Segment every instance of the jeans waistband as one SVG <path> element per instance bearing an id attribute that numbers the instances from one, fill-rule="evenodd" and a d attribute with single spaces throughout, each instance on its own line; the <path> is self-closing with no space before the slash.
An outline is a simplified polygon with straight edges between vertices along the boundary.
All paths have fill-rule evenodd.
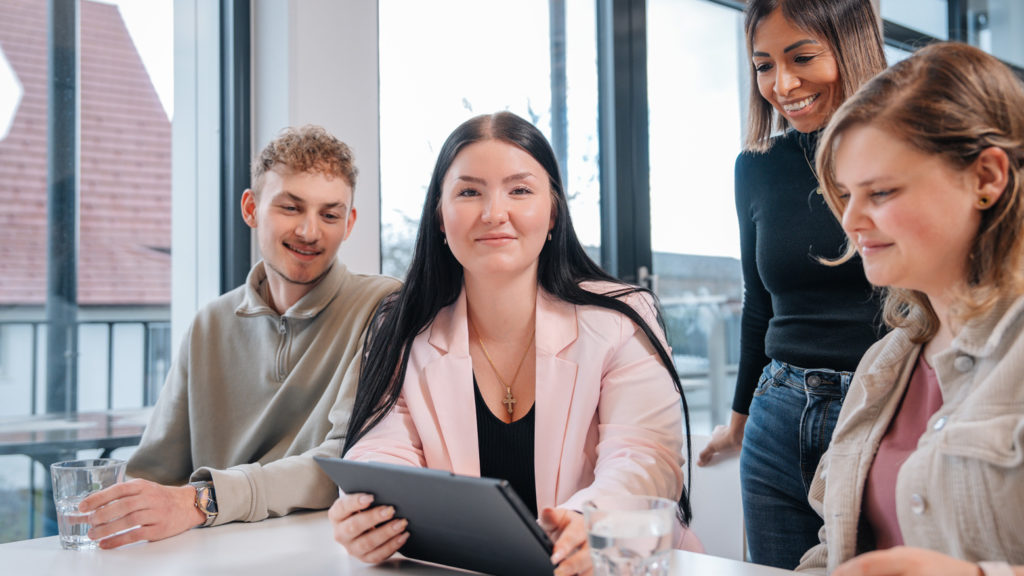
<path id="1" fill-rule="evenodd" d="M 804 368 L 772 359 L 766 369 L 776 385 L 782 385 L 797 389 L 813 394 L 838 394 L 844 397 L 849 387 L 854 373 L 849 371 L 840 371 L 824 368 Z"/>

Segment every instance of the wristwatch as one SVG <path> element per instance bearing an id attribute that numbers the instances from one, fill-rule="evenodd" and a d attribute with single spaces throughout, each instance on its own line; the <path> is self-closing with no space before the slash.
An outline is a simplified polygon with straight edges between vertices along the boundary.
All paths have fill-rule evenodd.
<path id="1" fill-rule="evenodd" d="M 195 482 L 190 482 L 190 485 L 195 488 L 195 507 L 205 515 L 206 519 L 202 526 L 207 527 L 213 524 L 218 514 L 218 511 L 213 483 L 209 481 L 199 481 Z"/>

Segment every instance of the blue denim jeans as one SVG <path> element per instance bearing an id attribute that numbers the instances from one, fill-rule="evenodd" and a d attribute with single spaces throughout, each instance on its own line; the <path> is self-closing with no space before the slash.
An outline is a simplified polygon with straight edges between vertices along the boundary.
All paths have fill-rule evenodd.
<path id="1" fill-rule="evenodd" d="M 748 548 L 752 562 L 787 569 L 796 568 L 803 553 L 819 542 L 818 532 L 823 522 L 807 501 L 807 496 L 818 462 L 827 448 L 853 374 L 825 369 L 805 369 L 772 360 L 763 372 L 754 395 L 745 429 L 740 464 L 742 492 Z"/>

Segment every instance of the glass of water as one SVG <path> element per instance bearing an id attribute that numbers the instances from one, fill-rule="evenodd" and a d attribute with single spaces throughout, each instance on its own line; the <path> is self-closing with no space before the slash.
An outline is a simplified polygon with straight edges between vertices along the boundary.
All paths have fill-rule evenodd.
<path id="1" fill-rule="evenodd" d="M 117 459 L 85 459 L 60 462 L 51 465 L 51 473 L 60 541 L 63 548 L 76 550 L 97 548 L 99 543 L 90 539 L 87 534 L 91 526 L 91 513 L 81 513 L 78 509 L 79 503 L 89 494 L 109 487 L 124 480 L 125 462 Z"/>
<path id="2" fill-rule="evenodd" d="M 584 503 L 583 511 L 594 568 L 594 576 L 668 576 L 670 572 L 672 547 L 676 522 L 676 503 L 666 498 L 622 495 L 601 497 Z"/>

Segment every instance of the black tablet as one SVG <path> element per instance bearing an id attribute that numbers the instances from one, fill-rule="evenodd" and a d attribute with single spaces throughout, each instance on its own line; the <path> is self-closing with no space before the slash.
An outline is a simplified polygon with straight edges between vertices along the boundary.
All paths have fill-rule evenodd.
<path id="1" fill-rule="evenodd" d="M 392 505 L 395 509 L 395 517 L 407 519 L 409 538 L 400 550 L 405 557 L 502 576 L 551 574 L 554 568 L 550 560 L 553 546 L 530 512 L 505 480 L 455 475 L 445 471 L 377 463 L 356 462 L 334 458 L 315 457 L 316 461 L 345 493 L 369 493 L 375 496 L 374 505 Z"/>

